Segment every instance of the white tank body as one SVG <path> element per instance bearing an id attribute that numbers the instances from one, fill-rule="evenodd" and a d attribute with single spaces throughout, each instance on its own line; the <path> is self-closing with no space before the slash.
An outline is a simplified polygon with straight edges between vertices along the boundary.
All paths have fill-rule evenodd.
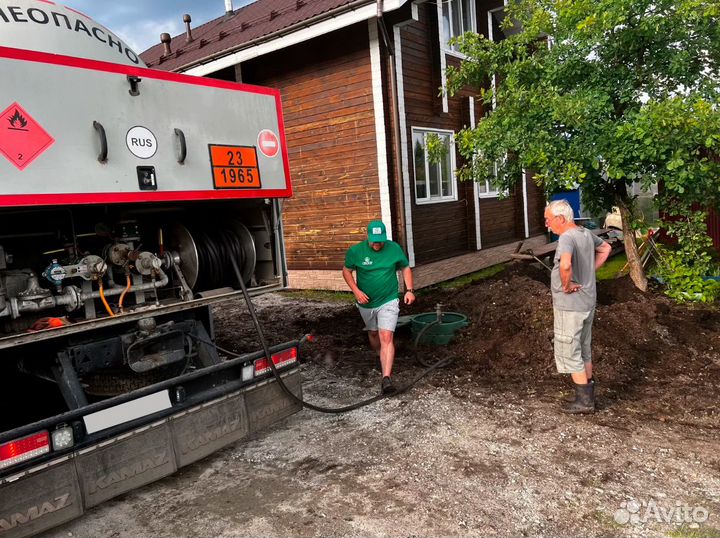
<path id="1" fill-rule="evenodd" d="M 139 57 L 122 39 L 106 28 L 85 15 L 71 8 L 50 1 L 38 0 L 0 0 L 0 46 L 56 54 L 133 66 L 145 67 L 144 63 Z"/>

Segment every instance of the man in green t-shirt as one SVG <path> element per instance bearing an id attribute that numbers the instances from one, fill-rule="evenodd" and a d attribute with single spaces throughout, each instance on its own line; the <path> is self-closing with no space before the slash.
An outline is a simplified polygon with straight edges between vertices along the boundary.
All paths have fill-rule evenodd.
<path id="1" fill-rule="evenodd" d="M 343 277 L 355 296 L 358 308 L 365 324 L 372 349 L 379 354 L 383 378 L 381 386 L 383 394 L 391 394 L 396 390 L 391 381 L 391 375 L 395 352 L 393 339 L 399 312 L 397 271 L 401 269 L 405 286 L 404 303 L 409 305 L 414 302 L 413 278 L 407 257 L 397 243 L 387 240 L 386 228 L 382 221 L 376 220 L 368 224 L 368 239 L 353 246 L 347 251 L 342 272 Z M 355 270 L 357 281 L 352 277 Z"/>

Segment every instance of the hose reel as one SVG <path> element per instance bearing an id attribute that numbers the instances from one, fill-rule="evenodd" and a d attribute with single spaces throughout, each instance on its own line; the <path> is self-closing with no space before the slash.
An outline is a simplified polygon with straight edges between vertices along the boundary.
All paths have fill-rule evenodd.
<path id="1" fill-rule="evenodd" d="M 228 259 L 238 260 L 245 285 L 249 284 L 255 271 L 256 259 L 256 250 L 252 235 L 244 224 L 233 218 L 228 218 L 210 222 L 175 223 L 169 229 L 167 247 L 177 252 L 181 262 L 181 268 L 188 285 L 195 291 L 209 290 L 226 286 L 241 287 Z"/>

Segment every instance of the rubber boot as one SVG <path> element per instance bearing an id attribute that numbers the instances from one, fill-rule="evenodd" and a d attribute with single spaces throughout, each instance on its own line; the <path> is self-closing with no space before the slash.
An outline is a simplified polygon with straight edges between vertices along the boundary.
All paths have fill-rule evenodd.
<path id="1" fill-rule="evenodd" d="M 587 383 L 589 384 L 581 385 L 575 384 L 575 400 L 571 403 L 565 405 L 562 409 L 563 412 L 571 414 L 586 414 L 593 413 L 595 409 L 594 392 L 594 383 Z"/>
<path id="2" fill-rule="evenodd" d="M 572 403 L 576 400 L 576 396 L 575 394 L 571 394 L 571 395 L 564 397 L 563 400 L 568 403 Z M 587 380 L 589 385 L 590 383 L 593 387 L 593 392 L 595 387 L 595 383 L 594 379 Z"/>

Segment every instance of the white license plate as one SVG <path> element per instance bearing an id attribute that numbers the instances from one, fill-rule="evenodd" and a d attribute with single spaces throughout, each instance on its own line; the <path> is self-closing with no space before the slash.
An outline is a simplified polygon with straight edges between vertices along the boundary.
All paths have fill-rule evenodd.
<path id="1" fill-rule="evenodd" d="M 157 412 L 171 408 L 171 404 L 168 389 L 163 391 L 152 394 L 87 415 L 83 418 L 87 433 L 90 434 L 128 422 Z"/>

